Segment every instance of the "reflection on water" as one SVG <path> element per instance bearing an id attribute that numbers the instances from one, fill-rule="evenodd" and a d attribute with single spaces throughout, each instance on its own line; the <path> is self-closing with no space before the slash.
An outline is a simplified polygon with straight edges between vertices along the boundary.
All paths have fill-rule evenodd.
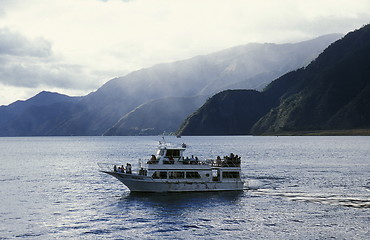
<path id="1" fill-rule="evenodd" d="M 169 205 L 175 205 L 179 206 L 188 204 L 189 203 L 196 202 L 198 205 L 202 203 L 206 203 L 210 201 L 215 202 L 221 202 L 225 203 L 226 200 L 230 204 L 237 202 L 241 197 L 244 194 L 243 191 L 223 191 L 221 192 L 192 192 L 170 193 L 147 193 L 131 192 L 123 194 L 121 198 L 122 201 L 131 202 L 133 201 L 137 202 L 141 202 L 144 204 L 149 202 L 154 204 L 157 203 Z"/>
<path id="2" fill-rule="evenodd" d="M 221 206 L 230 205 L 236 205 L 244 194 L 244 191 L 226 191 L 224 192 L 205 192 L 201 193 L 195 192 L 171 193 L 127 193 L 123 194 L 118 203 L 117 208 L 123 211 L 128 209 L 128 206 L 135 206 L 157 214 L 172 212 L 183 213 L 195 208 L 198 212 L 200 210 L 207 211 Z"/>
<path id="3" fill-rule="evenodd" d="M 138 236 L 141 234 L 154 237 L 167 238 L 187 239 L 188 234 L 195 230 L 198 231 L 199 236 L 207 236 L 207 231 L 214 231 L 215 227 L 219 228 L 226 221 L 219 218 L 220 214 L 235 214 L 236 210 L 241 208 L 240 203 L 246 193 L 242 191 L 227 191 L 223 192 L 206 192 L 202 193 L 198 192 L 172 193 L 126 193 L 122 195 L 114 206 L 117 212 L 121 212 L 123 216 L 121 219 L 126 227 L 133 225 L 137 227 L 140 225 L 140 233 L 132 233 Z M 229 218 L 227 224 L 235 224 L 240 223 L 244 221 L 241 217 L 239 222 L 236 218 Z"/>

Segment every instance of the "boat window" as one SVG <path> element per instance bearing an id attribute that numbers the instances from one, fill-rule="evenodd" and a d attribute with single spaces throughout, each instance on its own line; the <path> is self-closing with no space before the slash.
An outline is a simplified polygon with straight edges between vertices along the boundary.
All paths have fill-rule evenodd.
<path id="1" fill-rule="evenodd" d="M 185 177 L 185 173 L 183 172 L 169 172 L 169 179 L 183 179 Z"/>
<path id="2" fill-rule="evenodd" d="M 155 179 L 167 179 L 167 172 L 161 172 L 157 171 L 153 173 L 152 178 Z"/>
<path id="3" fill-rule="evenodd" d="M 240 177 L 239 172 L 223 172 L 222 175 L 223 178 L 238 178 Z"/>
<path id="4" fill-rule="evenodd" d="M 167 158 L 168 157 L 172 156 L 173 157 L 180 157 L 180 150 L 176 149 L 168 149 L 166 153 Z"/>
<path id="5" fill-rule="evenodd" d="M 200 176 L 198 172 L 186 172 L 186 178 L 200 178 Z"/>

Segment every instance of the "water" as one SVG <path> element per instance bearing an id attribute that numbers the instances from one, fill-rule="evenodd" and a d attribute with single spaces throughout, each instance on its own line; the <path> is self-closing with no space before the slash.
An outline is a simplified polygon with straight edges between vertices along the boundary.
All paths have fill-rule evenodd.
<path id="1" fill-rule="evenodd" d="M 126 187 L 112 177 L 97 171 L 97 162 L 118 163 L 132 159 L 150 157 L 157 145 L 159 137 L 58 137 L 0 138 L 0 239 L 56 239 L 60 238 L 77 239 L 295 239 L 370 239 L 370 137 L 246 137 L 184 137 L 180 139 L 168 137 L 167 141 L 186 142 L 189 146 L 187 152 L 200 157 L 212 157 L 226 155 L 232 152 L 242 157 L 242 171 L 250 189 L 242 192 L 147 194 L 131 194 Z"/>

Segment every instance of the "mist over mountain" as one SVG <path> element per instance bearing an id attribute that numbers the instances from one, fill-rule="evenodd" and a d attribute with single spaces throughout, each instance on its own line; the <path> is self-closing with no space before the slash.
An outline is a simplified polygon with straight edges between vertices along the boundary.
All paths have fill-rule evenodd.
<path id="1" fill-rule="evenodd" d="M 171 97 L 153 100 L 143 104 L 127 114 L 123 117 L 111 128 L 103 135 L 158 135 L 165 132 L 168 133 L 175 132 L 186 117 L 192 112 L 196 110 L 205 102 L 206 98 L 205 96 L 200 96 L 196 97 Z"/>
<path id="2" fill-rule="evenodd" d="M 342 36 L 338 34 L 331 34 L 307 41 L 289 44 L 249 44 L 228 49 L 215 53 L 175 62 L 159 64 L 149 68 L 139 70 L 122 77 L 116 78 L 109 81 L 96 91 L 69 105 L 58 108 L 60 115 L 59 120 L 54 117 L 53 126 L 49 124 L 40 131 L 33 130 L 31 135 L 101 135 L 105 133 L 118 135 L 137 134 L 154 134 L 159 131 L 174 132 L 180 124 L 179 118 L 190 114 L 202 104 L 197 100 L 199 96 L 209 96 L 226 89 L 261 89 L 276 78 L 292 70 L 305 66 L 314 59 L 331 43 Z M 183 113 L 167 115 L 166 121 L 161 122 L 145 117 L 141 120 L 141 127 L 126 123 L 131 118 L 138 119 L 138 116 L 148 116 L 150 112 L 159 111 L 161 105 L 155 105 L 164 101 L 169 101 L 165 104 L 168 109 L 180 109 Z M 13 113 L 8 111 L 0 118 L 7 119 L 7 126 L 13 126 L 14 132 L 4 130 L 0 132 L 1 136 L 18 135 L 30 135 L 25 127 L 22 131 L 17 132 L 17 125 L 25 125 L 27 121 L 27 116 L 15 119 Z M 170 98 L 195 97 L 194 100 L 185 101 L 169 100 Z M 43 113 L 49 106 L 44 106 L 45 110 L 40 109 L 34 112 Z M 142 129 L 151 129 L 154 131 L 146 131 Z M 158 102 L 152 100 L 164 99 Z M 141 131 L 131 131 L 136 128 Z M 119 126 L 119 130 L 114 130 Z M 141 110 L 137 109 L 140 105 Z"/>
<path id="3" fill-rule="evenodd" d="M 81 97 L 73 97 L 53 92 L 44 91 L 25 101 L 17 101 L 7 106 L 0 106 L 0 132 L 2 136 L 24 136 L 45 135 L 49 135 L 50 130 L 54 128 L 60 121 L 68 116 L 70 112 L 75 111 L 75 103 L 81 100 Z"/>
<path id="4" fill-rule="evenodd" d="M 277 134 L 288 131 L 292 132 L 297 131 L 334 130 L 370 128 L 370 24 L 356 31 L 349 33 L 343 38 L 332 44 L 314 61 L 306 67 L 288 73 L 269 84 L 263 92 L 240 91 L 228 91 L 220 93 L 209 99 L 205 105 L 187 119 L 179 130 L 179 134 L 190 135 L 249 134 Z M 262 111 L 256 113 L 255 108 Z M 230 107 L 234 101 L 234 107 Z M 220 96 L 224 96 L 220 101 Z"/>
<path id="5" fill-rule="evenodd" d="M 278 107 L 270 112 L 256 123 L 252 130 L 253 133 L 288 131 L 323 130 L 328 129 L 347 129 L 370 128 L 370 26 L 368 25 L 359 30 L 348 34 L 343 38 L 328 48 L 324 53 L 305 69 L 297 73 L 299 76 L 299 80 L 295 86 L 296 93 L 285 96 Z"/>
<path id="6" fill-rule="evenodd" d="M 75 114 L 73 118 L 65 123 L 55 130 L 55 134 L 62 133 L 66 135 L 74 134 L 85 135 L 101 135 L 114 125 L 125 115 L 146 102 L 156 99 L 171 97 L 189 97 L 201 95 L 209 96 L 239 83 L 244 88 L 261 88 L 270 82 L 277 76 L 306 65 L 311 61 L 331 43 L 341 36 L 337 34 L 332 34 L 312 40 L 293 44 L 250 44 L 229 49 L 209 55 L 199 56 L 186 60 L 170 63 L 161 64 L 145 69 L 133 72 L 123 77 L 117 78 L 108 82 L 95 92 L 88 95 L 82 100 L 85 110 Z M 177 105 L 187 115 L 192 112 L 185 112 L 187 108 Z M 171 127 L 167 127 L 167 132 L 176 131 Z M 264 75 L 260 82 L 258 75 Z M 171 123 L 172 119 L 168 118 L 166 122 Z M 156 128 L 153 124 L 152 128 Z"/>

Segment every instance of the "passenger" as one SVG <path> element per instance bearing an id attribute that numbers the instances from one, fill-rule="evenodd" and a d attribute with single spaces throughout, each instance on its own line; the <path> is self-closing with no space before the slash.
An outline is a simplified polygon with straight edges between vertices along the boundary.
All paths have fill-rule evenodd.
<path id="1" fill-rule="evenodd" d="M 174 164 L 174 159 L 171 155 L 169 158 L 169 164 Z"/>
<path id="2" fill-rule="evenodd" d="M 118 167 L 118 173 L 122 173 L 122 171 L 121 167 Z"/>
<path id="3" fill-rule="evenodd" d="M 224 156 L 224 161 L 222 163 L 223 168 L 224 166 L 228 166 L 229 160 L 230 162 L 230 157 L 228 156 Z"/>
<path id="4" fill-rule="evenodd" d="M 222 161 L 220 157 L 221 156 L 217 156 L 216 163 L 217 166 L 221 166 Z"/>
<path id="5" fill-rule="evenodd" d="M 115 164 L 113 168 L 114 172 L 117 172 L 117 168 Z"/>
<path id="6" fill-rule="evenodd" d="M 195 164 L 195 159 L 193 155 L 192 155 L 190 159 L 190 164 Z"/>
<path id="7" fill-rule="evenodd" d="M 125 169 L 123 165 L 121 167 L 121 172 L 124 173 L 125 171 Z"/>
<path id="8" fill-rule="evenodd" d="M 239 167 L 240 167 L 241 161 L 241 157 L 238 157 L 238 155 L 236 155 L 237 159 L 236 157 L 236 166 Z"/>
<path id="9" fill-rule="evenodd" d="M 129 163 L 127 163 L 126 169 L 126 173 L 129 174 L 133 173 L 132 172 L 131 164 Z"/>

